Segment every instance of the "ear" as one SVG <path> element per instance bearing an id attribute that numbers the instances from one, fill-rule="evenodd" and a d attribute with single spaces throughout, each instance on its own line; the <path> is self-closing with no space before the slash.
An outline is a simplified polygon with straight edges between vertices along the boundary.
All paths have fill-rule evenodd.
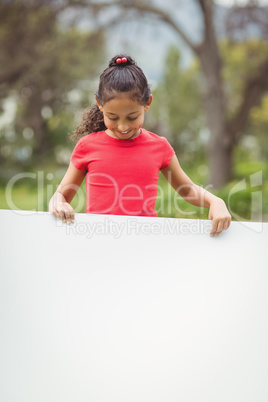
<path id="1" fill-rule="evenodd" d="M 101 112 L 103 111 L 101 104 L 98 98 L 95 96 L 95 99 L 98 106 Z"/>
<path id="2" fill-rule="evenodd" d="M 153 99 L 153 97 L 151 93 L 149 100 L 146 102 L 144 109 L 146 113 L 149 109 Z"/>

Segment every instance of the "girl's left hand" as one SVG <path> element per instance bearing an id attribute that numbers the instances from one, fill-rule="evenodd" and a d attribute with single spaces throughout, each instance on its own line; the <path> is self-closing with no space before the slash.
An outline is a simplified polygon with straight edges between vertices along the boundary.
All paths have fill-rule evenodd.
<path id="1" fill-rule="evenodd" d="M 211 202 L 209 210 L 209 219 L 212 219 L 212 228 L 210 234 L 212 236 L 218 236 L 223 230 L 227 230 L 229 228 L 231 221 L 231 216 L 223 200 L 219 198 L 217 198 Z"/>

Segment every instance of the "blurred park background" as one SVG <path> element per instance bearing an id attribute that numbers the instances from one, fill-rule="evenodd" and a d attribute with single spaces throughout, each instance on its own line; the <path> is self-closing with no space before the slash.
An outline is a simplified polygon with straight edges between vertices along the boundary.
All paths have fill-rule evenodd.
<path id="1" fill-rule="evenodd" d="M 144 71 L 150 83 L 154 99 L 144 125 L 146 129 L 168 138 L 175 150 L 182 167 L 192 180 L 225 200 L 234 220 L 268 221 L 268 1 L 152 0 L 0 0 L 0 208 L 48 211 L 49 200 L 65 174 L 75 143 L 70 141 L 69 136 L 81 119 L 81 112 L 93 103 L 99 75 L 114 55 L 120 52 L 130 54 Z M 170 189 L 160 173 L 157 204 L 158 216 L 199 218 L 206 219 L 209 211 L 186 203 Z M 72 202 L 76 212 L 85 212 L 85 182 Z"/>

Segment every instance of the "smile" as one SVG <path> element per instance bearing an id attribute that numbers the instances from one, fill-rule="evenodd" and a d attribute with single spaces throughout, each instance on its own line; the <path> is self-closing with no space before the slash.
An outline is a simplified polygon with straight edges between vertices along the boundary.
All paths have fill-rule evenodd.
<path id="1" fill-rule="evenodd" d="M 118 130 L 117 130 L 119 134 L 127 134 L 131 132 L 133 130 L 128 130 L 123 132 Z"/>

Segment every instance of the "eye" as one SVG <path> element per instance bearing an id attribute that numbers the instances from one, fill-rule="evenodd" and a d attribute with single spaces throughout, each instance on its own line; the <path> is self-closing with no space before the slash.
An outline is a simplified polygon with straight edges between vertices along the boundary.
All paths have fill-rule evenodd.
<path id="1" fill-rule="evenodd" d="M 137 119 L 139 117 L 137 116 L 135 117 L 127 117 L 126 119 L 129 121 L 133 121 Z M 110 121 L 117 121 L 118 119 L 118 117 L 114 118 L 112 118 L 108 116 L 106 117 L 108 117 Z"/>

